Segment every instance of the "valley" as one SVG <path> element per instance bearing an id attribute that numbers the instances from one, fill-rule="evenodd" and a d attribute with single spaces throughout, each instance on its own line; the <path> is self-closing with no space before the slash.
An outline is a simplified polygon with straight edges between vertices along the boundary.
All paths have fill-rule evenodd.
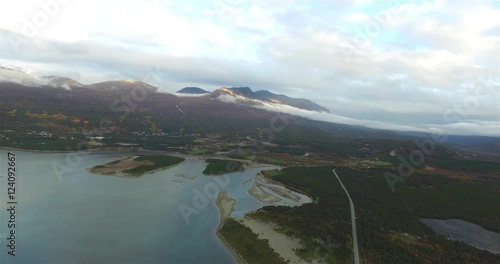
<path id="1" fill-rule="evenodd" d="M 261 263 L 263 258 L 279 263 L 288 260 L 310 261 L 316 263 L 354 263 L 350 205 L 345 192 L 332 171 L 334 167 L 350 196 L 355 210 L 360 263 L 431 263 L 438 259 L 441 263 L 453 263 L 465 259 L 474 263 L 496 263 L 500 256 L 473 247 L 462 242 L 449 240 L 433 231 L 418 219 L 424 218 L 441 219 L 463 219 L 493 232 L 499 232 L 500 215 L 494 208 L 500 201 L 500 164 L 491 153 L 491 146 L 499 143 L 497 138 L 485 138 L 490 144 L 486 151 L 475 151 L 483 145 L 462 148 L 455 145 L 434 144 L 422 163 L 409 163 L 416 153 L 424 151 L 418 142 L 428 140 L 425 136 L 418 138 L 387 130 L 377 130 L 311 120 L 289 114 L 267 111 L 254 105 L 229 103 L 217 99 L 217 94 L 229 92 L 203 93 L 193 96 L 180 96 L 158 92 L 152 87 L 132 86 L 114 82 L 119 88 L 106 87 L 107 83 L 86 87 L 73 87 L 69 90 L 52 87 L 34 87 L 10 83 L 0 85 L 0 119 L 7 122 L 0 123 L 0 147 L 15 150 L 30 150 L 39 155 L 54 153 L 83 155 L 113 153 L 121 153 L 122 158 L 87 168 L 93 174 L 124 177 L 140 180 L 162 172 L 176 171 L 172 184 L 208 177 L 221 177 L 248 172 L 260 166 L 274 166 L 273 169 L 255 173 L 241 184 L 246 189 L 235 200 L 235 210 L 250 197 L 261 204 L 262 208 L 242 213 L 228 213 L 223 197 L 217 203 L 223 210 L 224 225 L 217 232 L 238 261 L 249 263 Z M 187 159 L 207 162 L 200 175 L 178 170 Z M 287 237 L 295 247 L 293 254 L 277 247 L 276 237 Z M 313 202 L 294 207 L 278 205 L 283 202 L 300 203 L 306 194 Z M 199 210 L 188 206 L 182 215 L 190 219 Z M 235 93 L 253 93 L 245 89 L 236 89 Z M 266 103 L 252 97 L 252 104 Z M 411 173 L 402 176 L 402 166 Z M 136 101 L 139 91 L 145 95 Z M 265 237 L 274 239 L 267 244 Z M 264 234 L 254 234 L 259 229 Z"/>
<path id="2" fill-rule="evenodd" d="M 93 1 L 27 0 L 19 1 L 0 1 L 0 264 L 462 264 L 500 264 L 500 0 L 472 1 L 274 0 L 156 1 Z"/>

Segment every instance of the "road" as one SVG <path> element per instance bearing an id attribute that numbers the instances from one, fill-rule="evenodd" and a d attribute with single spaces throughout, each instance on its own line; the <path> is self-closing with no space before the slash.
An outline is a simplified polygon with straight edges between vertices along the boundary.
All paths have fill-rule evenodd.
<path id="1" fill-rule="evenodd" d="M 356 221 L 355 210 L 353 202 L 347 190 L 340 179 L 338 175 L 336 173 L 334 168 L 333 170 L 334 174 L 337 178 L 341 186 L 344 190 L 349 200 L 351 212 L 352 231 L 353 241 L 354 262 L 356 264 L 360 264 L 359 251 L 357 238 Z"/>

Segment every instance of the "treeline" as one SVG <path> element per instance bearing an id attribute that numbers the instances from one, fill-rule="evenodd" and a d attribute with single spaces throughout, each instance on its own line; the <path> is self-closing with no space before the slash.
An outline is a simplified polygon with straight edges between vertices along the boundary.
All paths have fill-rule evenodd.
<path id="1" fill-rule="evenodd" d="M 444 215 L 453 211 L 455 207 L 447 207 L 446 201 L 459 204 L 478 192 L 462 197 L 467 191 L 451 193 L 444 193 L 439 188 L 419 188 L 415 186 L 404 185 L 391 192 L 383 175 L 384 170 L 354 170 L 346 168 L 342 168 L 337 171 L 355 203 L 358 217 L 357 222 L 359 244 L 365 263 L 500 263 L 500 257 L 486 251 L 480 250 L 460 242 L 450 241 L 436 234 L 432 229 L 421 222 L 418 218 L 429 217 L 438 214 Z M 463 207 L 476 208 L 475 213 L 465 208 L 463 216 L 476 217 L 485 217 L 494 220 L 498 212 L 482 206 L 481 202 L 486 200 L 482 198 L 472 200 Z M 446 184 L 453 180 L 445 179 L 438 179 L 435 183 Z M 442 199 L 433 199 L 441 194 Z M 425 211 L 434 215 L 424 215 Z M 419 174 L 415 174 L 411 177 L 419 177 Z M 473 187 L 468 187 L 469 191 L 473 191 Z M 495 203 L 495 199 L 488 204 Z M 463 186 L 468 186 L 465 182 Z"/>
<path id="2" fill-rule="evenodd" d="M 251 229 L 231 218 L 228 218 L 225 222 L 222 228 L 217 231 L 243 258 L 247 264 L 259 264 L 263 263 L 270 264 L 285 264 L 285 262 L 269 245 L 268 240 L 259 239 L 257 235 L 253 233 Z"/>
<path id="3" fill-rule="evenodd" d="M 457 204 L 464 203 L 463 216 L 490 219 L 492 225 L 498 214 L 497 210 L 493 210 L 493 206 L 499 203 L 497 194 L 479 194 L 480 189 L 474 190 L 474 186 L 464 182 L 461 188 L 466 188 L 455 197 L 444 192 L 442 200 L 435 198 L 441 190 L 455 181 L 442 176 L 433 180 L 434 188 L 425 188 L 413 185 L 408 181 L 409 186 L 397 188 L 395 192 L 391 191 L 383 175 L 384 169 L 361 169 L 337 168 L 337 172 L 348 190 L 355 204 L 357 217 L 358 242 L 363 263 L 500 263 L 500 256 L 470 246 L 461 242 L 452 241 L 438 235 L 429 227 L 422 223 L 419 219 L 425 217 L 425 212 L 439 214 L 450 213 L 453 207 L 446 209 L 445 199 Z M 330 263 L 352 263 L 352 243 L 349 208 L 347 197 L 332 172 L 333 167 L 295 167 L 284 169 L 280 175 L 275 174 L 272 178 L 294 188 L 302 190 L 314 198 L 314 202 L 297 207 L 268 206 L 251 215 L 265 221 L 271 221 L 280 225 L 283 233 L 300 238 L 305 242 L 305 249 L 297 251 L 298 255 L 306 259 L 323 257 Z M 491 199 L 483 208 L 482 204 L 486 199 Z M 473 195 L 477 195 L 477 199 L 471 199 Z M 463 196 L 468 190 L 472 193 Z M 468 204 L 462 199 L 469 199 Z M 421 174 L 415 173 L 416 178 Z"/>
<path id="4" fill-rule="evenodd" d="M 333 167 L 297 167 L 283 169 L 281 174 L 273 176 L 273 179 L 304 191 L 313 198 L 314 202 L 297 207 L 275 206 L 267 206 L 251 215 L 264 221 L 271 221 L 280 225 L 283 233 L 300 238 L 305 244 L 304 249 L 296 251 L 297 255 L 308 260 L 315 258 L 325 258 L 330 263 L 349 263 L 352 259 L 352 241 L 348 199 L 332 172 Z"/>
<path id="5" fill-rule="evenodd" d="M 455 218 L 465 220 L 473 223 L 478 224 L 487 229 L 500 233 L 500 210 L 497 209 L 500 202 L 500 194 L 498 188 L 500 179 L 494 184 L 487 185 L 467 180 L 460 180 L 438 175 L 432 175 L 416 173 L 403 185 L 395 190 L 404 199 L 415 215 L 422 218 L 450 219 Z"/>

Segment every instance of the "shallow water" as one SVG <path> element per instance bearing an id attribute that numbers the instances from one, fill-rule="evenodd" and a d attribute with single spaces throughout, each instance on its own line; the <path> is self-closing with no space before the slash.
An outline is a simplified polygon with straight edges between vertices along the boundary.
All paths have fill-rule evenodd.
<path id="1" fill-rule="evenodd" d="M 207 164 L 202 159 L 190 158 L 173 168 L 146 175 L 138 179 L 131 179 L 109 176 L 95 175 L 87 172 L 86 168 L 105 163 L 121 158 L 122 154 L 83 154 L 76 157 L 65 153 L 42 153 L 13 151 L 16 155 L 17 184 L 16 189 L 16 257 L 7 255 L 6 239 L 7 225 L 7 177 L 0 178 L 0 247 L 0 263 L 238 263 L 214 234 L 221 218 L 215 200 L 218 192 L 225 190 L 238 201 L 232 216 L 240 216 L 265 205 L 249 194 L 248 189 L 252 186 L 255 174 L 264 168 L 257 168 L 216 177 L 201 174 Z M 7 150 L 0 150 L 1 164 L 0 176 L 6 175 Z M 285 199 L 278 204 L 295 205 L 311 201 L 304 197 L 299 203 Z M 189 177 L 196 176 L 194 180 L 178 177 L 179 172 Z M 61 175 L 56 172 L 65 169 L 69 170 Z"/>
<path id="2" fill-rule="evenodd" d="M 420 220 L 429 226 L 437 233 L 451 239 L 461 241 L 477 248 L 487 250 L 496 254 L 500 254 L 500 234 L 488 230 L 478 225 L 459 219 L 450 219 L 446 220 L 434 219 L 422 219 Z"/>

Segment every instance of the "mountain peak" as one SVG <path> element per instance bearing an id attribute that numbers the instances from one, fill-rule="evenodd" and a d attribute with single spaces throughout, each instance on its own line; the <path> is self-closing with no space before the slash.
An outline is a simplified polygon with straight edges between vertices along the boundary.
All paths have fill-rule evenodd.
<path id="1" fill-rule="evenodd" d="M 248 87 L 233 87 L 229 88 L 223 87 L 213 92 L 214 96 L 219 96 L 224 94 L 235 97 L 242 97 L 248 99 L 275 104 L 279 104 L 286 105 L 298 108 L 305 110 L 330 113 L 329 110 L 309 100 L 301 98 L 292 98 L 285 95 L 279 94 L 275 94 L 267 90 L 261 90 L 254 92 Z M 245 103 L 248 104 L 248 102 Z"/>
<path id="2" fill-rule="evenodd" d="M 136 89 L 145 90 L 145 91 L 154 92 L 158 90 L 158 88 L 156 87 L 140 81 L 130 80 L 114 80 L 112 81 L 107 81 L 93 84 L 86 86 L 87 88 L 96 90 L 111 91 L 120 91 Z"/>
<path id="3" fill-rule="evenodd" d="M 188 94 L 205 94 L 210 93 L 210 92 L 201 88 L 197 87 L 186 87 L 178 91 L 177 92 L 177 93 Z"/>
<path id="4" fill-rule="evenodd" d="M 52 76 L 42 76 L 42 79 L 47 80 L 49 85 L 58 87 L 62 87 L 68 89 L 72 87 L 80 87 L 84 86 L 75 80 L 67 77 L 56 76 L 50 75 Z"/>
<path id="5" fill-rule="evenodd" d="M 37 79 L 25 72 L 21 70 L 4 67 L 0 66 L 0 82 L 5 82 L 16 83 L 25 85 L 38 86 L 44 85 L 43 81 Z"/>

